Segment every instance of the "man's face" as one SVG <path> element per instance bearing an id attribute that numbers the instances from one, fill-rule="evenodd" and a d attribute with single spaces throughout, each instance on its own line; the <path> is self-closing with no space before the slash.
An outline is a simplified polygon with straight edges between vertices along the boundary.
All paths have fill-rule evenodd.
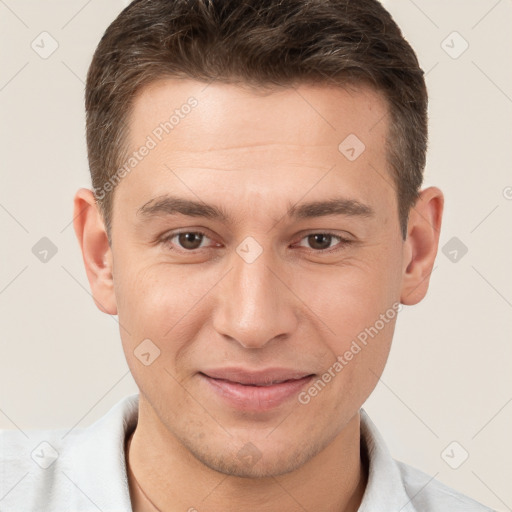
<path id="1" fill-rule="evenodd" d="M 121 181 L 115 192 L 112 222 L 114 288 L 125 356 L 141 393 L 141 408 L 154 428 L 169 433 L 206 465 L 219 471 L 246 476 L 276 475 L 293 470 L 323 450 L 352 420 L 378 380 L 389 352 L 404 269 L 404 248 L 398 220 L 396 195 L 386 161 L 387 107 L 381 95 L 367 88 L 351 89 L 305 86 L 264 94 L 229 85 L 163 79 L 144 89 L 137 97 L 130 120 L 129 153 L 146 144 L 152 149 Z M 157 128 L 192 96 L 198 101 L 193 108 L 184 108 L 168 134 Z M 342 200 L 335 208 L 303 207 L 306 203 Z M 273 380 L 296 379 L 264 388 L 264 378 Z M 197 202 L 199 206 L 183 211 L 184 201 Z"/>

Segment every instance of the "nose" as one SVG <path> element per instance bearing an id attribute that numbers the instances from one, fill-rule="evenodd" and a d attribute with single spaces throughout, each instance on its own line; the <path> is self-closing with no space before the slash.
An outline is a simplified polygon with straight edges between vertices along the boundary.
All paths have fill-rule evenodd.
<path id="1" fill-rule="evenodd" d="M 234 251 L 232 258 L 232 269 L 220 283 L 213 320 L 213 326 L 217 332 L 226 337 L 236 341 L 245 348 L 261 348 L 277 338 L 281 339 L 292 333 L 296 327 L 297 321 L 295 298 L 288 286 L 281 266 L 277 265 L 269 250 L 265 250 L 254 262 L 247 262 Z"/>

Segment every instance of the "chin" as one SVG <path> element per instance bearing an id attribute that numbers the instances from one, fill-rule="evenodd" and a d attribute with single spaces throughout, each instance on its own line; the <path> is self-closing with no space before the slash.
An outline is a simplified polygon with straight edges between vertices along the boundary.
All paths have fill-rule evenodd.
<path id="1" fill-rule="evenodd" d="M 225 442 L 221 447 L 211 443 L 206 446 L 192 446 L 185 442 L 185 446 L 198 461 L 214 471 L 231 476 L 243 478 L 271 478 L 295 471 L 319 453 L 330 441 L 316 442 L 309 437 L 306 442 L 292 442 L 286 448 L 279 444 L 265 442 L 265 438 L 259 442 L 232 442 L 230 447 Z M 262 449 L 256 446 L 260 446 L 265 445 Z"/>

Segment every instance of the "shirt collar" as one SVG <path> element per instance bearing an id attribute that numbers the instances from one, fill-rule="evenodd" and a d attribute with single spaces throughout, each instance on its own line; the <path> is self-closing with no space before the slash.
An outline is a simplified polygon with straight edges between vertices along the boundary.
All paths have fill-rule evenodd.
<path id="1" fill-rule="evenodd" d="M 78 432 L 75 437 L 72 432 L 69 437 L 69 448 L 66 452 L 65 460 L 60 460 L 61 468 L 65 475 L 81 492 L 75 493 L 77 502 L 70 503 L 69 510 L 82 510 L 84 502 L 89 501 L 87 511 L 92 503 L 101 510 L 106 512 L 124 510 L 132 510 L 131 505 L 125 458 L 125 440 L 135 429 L 138 419 L 138 413 L 139 393 L 123 398 L 105 415 L 91 425 L 82 433 Z"/>
<path id="2" fill-rule="evenodd" d="M 361 444 L 367 455 L 369 466 L 367 486 L 358 512 L 373 512 L 377 510 L 384 510 L 392 512 L 417 512 L 405 489 L 401 473 L 397 464 L 391 455 L 380 433 L 363 408 L 360 412 L 361 424 Z"/>

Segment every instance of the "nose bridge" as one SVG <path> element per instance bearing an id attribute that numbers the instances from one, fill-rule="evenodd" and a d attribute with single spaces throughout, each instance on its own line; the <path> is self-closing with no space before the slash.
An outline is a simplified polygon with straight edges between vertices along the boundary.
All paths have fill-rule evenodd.
<path id="1" fill-rule="evenodd" d="M 275 275 L 277 270 L 276 260 L 272 254 L 270 248 L 264 250 L 255 240 L 249 237 L 240 244 L 232 255 L 232 269 L 226 277 L 220 290 L 221 297 L 217 304 L 214 316 L 214 326 L 219 333 L 234 339 L 243 346 L 247 348 L 259 348 L 278 336 L 288 334 L 293 330 L 296 321 L 293 307 L 291 294 Z"/>

